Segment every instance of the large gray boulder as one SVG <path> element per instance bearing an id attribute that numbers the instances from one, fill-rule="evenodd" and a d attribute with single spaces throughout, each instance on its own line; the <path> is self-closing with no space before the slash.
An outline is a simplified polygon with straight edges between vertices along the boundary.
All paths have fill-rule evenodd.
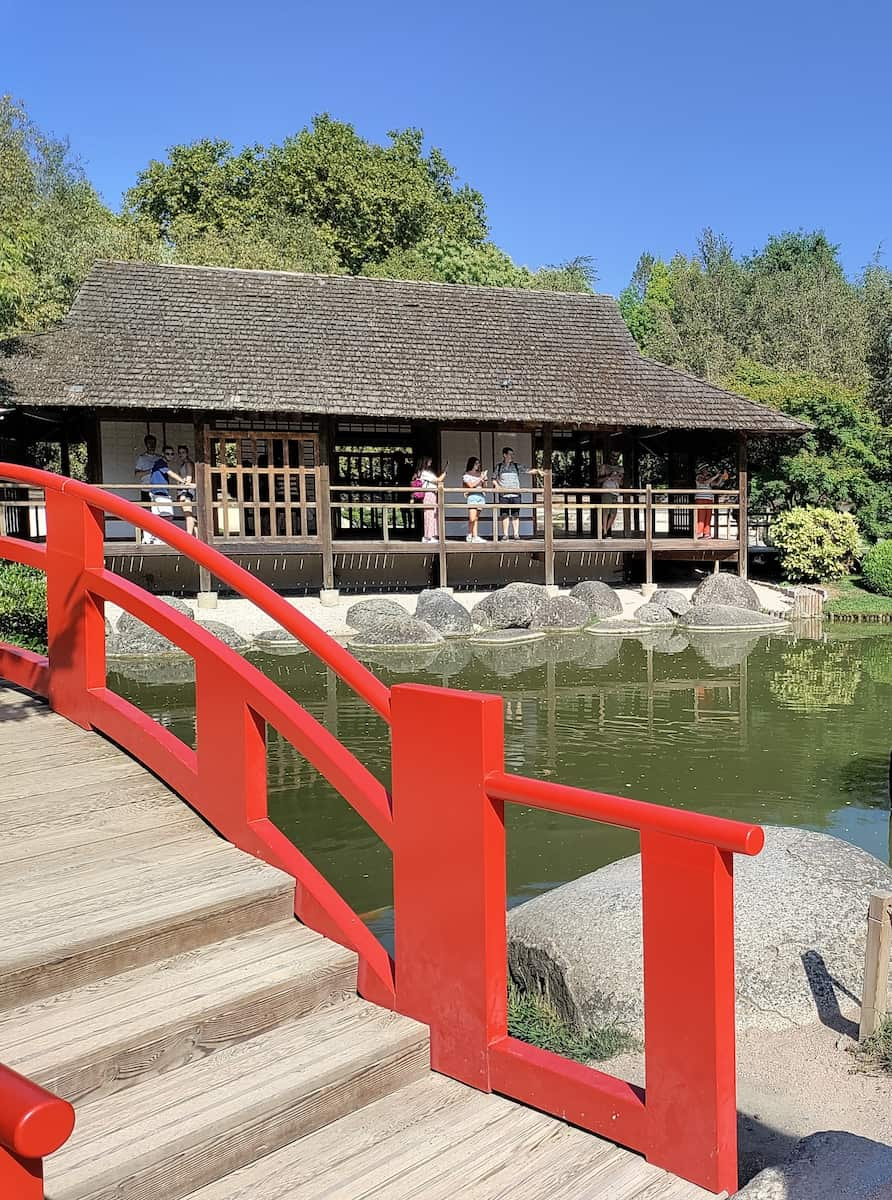
<path id="1" fill-rule="evenodd" d="M 674 625 L 676 619 L 670 609 L 651 600 L 637 608 L 633 614 L 634 620 L 646 625 Z"/>
<path id="2" fill-rule="evenodd" d="M 200 625 L 230 648 L 241 651 L 249 645 L 248 640 L 227 624 L 214 620 L 201 620 Z"/>
<path id="3" fill-rule="evenodd" d="M 468 610 L 447 591 L 439 589 L 421 591 L 416 606 L 415 617 L 424 621 L 446 636 L 462 636 L 473 632 L 473 624 Z"/>
<path id="4" fill-rule="evenodd" d="M 679 624 L 689 629 L 707 630 L 711 629 L 722 630 L 742 628 L 770 630 L 788 628 L 788 623 L 781 619 L 760 611 L 742 607 L 716 604 L 691 607 L 689 612 L 679 618 Z"/>
<path id="5" fill-rule="evenodd" d="M 544 597 L 544 589 L 538 589 L 536 585 L 515 585 L 500 589 L 476 604 L 472 609 L 470 615 L 473 623 L 485 629 L 525 628 L 529 626 L 535 612 Z"/>
<path id="6" fill-rule="evenodd" d="M 766 828 L 766 846 L 760 856 L 736 858 L 735 904 L 738 1028 L 779 1029 L 811 1024 L 836 1011 L 837 993 L 859 995 L 863 981 L 867 897 L 874 888 L 892 889 L 892 870 L 862 849 L 825 834 L 777 826 Z M 510 974 L 523 991 L 544 993 L 569 1024 L 580 1030 L 594 1030 L 615 1022 L 641 1037 L 643 1008 L 640 856 L 635 854 L 549 892 L 513 909 L 508 916 Z"/>
<path id="7" fill-rule="evenodd" d="M 560 595 L 544 600 L 534 612 L 530 625 L 530 629 L 563 631 L 582 630 L 592 619 L 591 612 L 585 603 L 568 595 Z"/>
<path id="8" fill-rule="evenodd" d="M 670 611 L 673 615 L 678 616 L 684 615 L 691 607 L 691 602 L 682 592 L 671 589 L 658 589 L 650 598 L 650 603 L 662 606 Z"/>
<path id="9" fill-rule="evenodd" d="M 704 606 L 727 605 L 758 611 L 761 607 L 757 593 L 747 581 L 727 572 L 720 572 L 708 576 L 699 584 L 692 596 L 691 602 L 694 607 Z"/>
<path id="10" fill-rule="evenodd" d="M 360 630 L 350 641 L 351 647 L 404 648 L 410 646 L 437 646 L 442 644 L 445 640 L 442 634 L 425 622 L 411 616 L 404 611 L 401 615 L 388 618 L 382 618 Z"/>
<path id="11" fill-rule="evenodd" d="M 578 582 L 570 591 L 570 596 L 581 601 L 586 604 L 593 616 L 603 618 L 622 613 L 622 603 L 619 597 L 611 587 L 603 581 L 592 580 Z"/>
<path id="12" fill-rule="evenodd" d="M 361 630 L 382 620 L 393 618 L 400 619 L 409 615 L 405 607 L 394 600 L 383 598 L 360 600 L 348 608 L 345 619 L 347 625 L 356 630 Z"/>
<path id="13" fill-rule="evenodd" d="M 892 1200 L 892 1147 L 848 1132 L 840 1131 L 816 1132 L 800 1141 L 791 1156 L 783 1163 L 763 1170 L 735 1195 L 735 1200 Z"/>
<path id="14" fill-rule="evenodd" d="M 112 657 L 125 656 L 154 656 L 162 654 L 183 654 L 183 651 L 167 638 L 124 610 L 120 615 L 110 637 L 107 636 L 107 654 Z M 181 601 L 174 597 L 160 596 L 159 598 L 176 611 L 191 619 L 193 615 L 190 609 Z"/>

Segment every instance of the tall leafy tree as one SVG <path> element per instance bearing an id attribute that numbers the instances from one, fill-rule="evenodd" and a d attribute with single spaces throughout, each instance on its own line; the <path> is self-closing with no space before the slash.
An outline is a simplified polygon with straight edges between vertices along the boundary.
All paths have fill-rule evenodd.
<path id="1" fill-rule="evenodd" d="M 93 263 L 98 258 L 158 258 L 161 246 L 137 223 L 112 213 L 101 201 L 64 141 L 53 139 L 35 127 L 22 106 L 7 96 L 0 98 L 0 332 L 40 329 L 61 319 Z"/>

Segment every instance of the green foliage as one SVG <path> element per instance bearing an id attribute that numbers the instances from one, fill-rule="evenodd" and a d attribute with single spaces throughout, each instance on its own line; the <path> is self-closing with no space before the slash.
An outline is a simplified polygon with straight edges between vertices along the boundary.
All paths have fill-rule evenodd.
<path id="1" fill-rule="evenodd" d="M 858 1046 L 857 1053 L 863 1065 L 874 1067 L 892 1074 L 892 1016 L 887 1016 L 873 1035 Z"/>
<path id="2" fill-rule="evenodd" d="M 137 222 L 116 215 L 104 206 L 65 143 L 45 136 L 29 120 L 23 107 L 8 96 L 0 97 L 0 333 L 41 329 L 61 319 L 94 261 L 99 258 L 136 258 L 153 261 L 161 255 L 161 245 Z"/>
<path id="3" fill-rule="evenodd" d="M 33 568 L 16 563 L 0 563 L 0 640 L 40 652 L 45 652 L 47 635 L 46 618 L 46 583 L 44 573 Z"/>
<path id="4" fill-rule="evenodd" d="M 808 582 L 842 577 L 851 571 L 860 544 L 857 524 L 851 514 L 836 512 L 827 508 L 794 508 L 777 516 L 771 526 L 770 537 L 780 552 L 781 568 L 786 578 L 798 582 Z"/>
<path id="5" fill-rule="evenodd" d="M 707 229 L 702 233 L 694 256 L 676 254 L 668 263 L 643 255 L 620 302 L 630 330 L 645 354 L 714 380 L 730 372 L 740 357 L 766 363 L 783 371 L 805 371 L 862 388 L 868 379 L 867 348 L 872 336 L 871 313 L 879 310 L 880 278 L 889 276 L 878 266 L 870 282 L 873 310 L 868 302 L 867 281 L 853 285 L 845 277 L 835 248 L 820 231 L 787 233 L 771 237 L 759 253 L 736 259 L 729 241 Z"/>
<path id="6" fill-rule="evenodd" d="M 500 287 L 529 288 L 570 292 L 590 292 L 594 281 L 594 269 L 589 259 L 579 258 L 562 266 L 544 267 L 535 272 L 516 266 L 507 254 L 488 241 L 470 245 L 440 239 L 424 241 L 409 249 L 392 251 L 382 262 L 366 265 L 362 274 L 373 277 L 424 280 L 447 283 Z"/>
<path id="7" fill-rule="evenodd" d="M 857 616 L 863 614 L 892 614 L 892 599 L 869 592 L 862 586 L 860 576 L 851 576 L 836 581 L 828 585 L 829 599 L 825 606 L 825 612 L 834 616 Z"/>
<path id="8" fill-rule="evenodd" d="M 892 540 L 880 540 L 866 554 L 862 563 L 862 577 L 864 584 L 870 591 L 886 597 L 892 597 Z"/>
<path id="9" fill-rule="evenodd" d="M 628 1032 L 616 1026 L 608 1026 L 596 1032 L 583 1035 L 571 1029 L 545 999 L 521 994 L 513 983 L 509 983 L 508 998 L 508 1029 L 510 1036 L 578 1062 L 607 1059 L 627 1050 L 634 1049 L 636 1044 Z"/>
<path id="10" fill-rule="evenodd" d="M 782 707 L 804 713 L 821 712 L 832 708 L 847 707 L 854 703 L 861 678 L 860 660 L 850 652 L 849 644 L 842 642 L 826 644 L 803 641 L 795 644 L 783 655 L 780 666 L 769 679 L 769 691 Z"/>
<path id="11" fill-rule="evenodd" d="M 805 372 L 786 372 L 741 359 L 722 383 L 731 390 L 811 424 L 814 430 L 799 439 L 764 439 L 753 444 L 751 456 L 752 480 L 751 503 L 752 511 L 810 505 L 839 507 L 848 504 L 867 535 L 878 538 L 892 529 L 892 440 L 888 429 L 861 393 L 834 381 Z"/>

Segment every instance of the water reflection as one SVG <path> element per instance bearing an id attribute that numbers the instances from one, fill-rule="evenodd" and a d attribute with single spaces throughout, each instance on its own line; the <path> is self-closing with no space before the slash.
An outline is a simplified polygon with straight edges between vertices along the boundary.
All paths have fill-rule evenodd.
<path id="1" fill-rule="evenodd" d="M 870 629 L 832 627 L 817 640 L 799 635 L 681 633 L 663 629 L 639 637 L 550 636 L 534 642 L 484 646 L 456 640 L 416 657 L 381 655 L 374 668 L 387 685 L 408 680 L 503 694 L 507 769 L 651 801 L 758 821 L 805 826 L 838 834 L 888 861 L 889 833 L 888 773 L 892 687 L 892 635 Z M 390 855 L 363 823 L 288 743 L 271 731 L 268 741 L 268 780 L 272 816 L 360 913 L 388 907 L 390 899 Z M 508 874 L 512 903 L 637 850 L 637 838 L 629 833 L 542 812 L 512 808 L 508 812 L 509 845 Z M 250 654 L 252 660 L 342 740 L 386 784 L 389 778 L 389 735 L 384 723 L 310 655 Z M 191 678 L 124 674 L 114 663 L 110 684 L 191 742 L 194 732 L 194 688 Z"/>

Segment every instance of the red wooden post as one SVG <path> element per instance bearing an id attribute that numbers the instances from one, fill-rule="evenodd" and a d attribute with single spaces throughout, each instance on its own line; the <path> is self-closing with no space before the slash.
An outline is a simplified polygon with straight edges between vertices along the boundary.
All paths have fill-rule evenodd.
<path id="1" fill-rule="evenodd" d="M 47 546 L 46 554 L 48 655 L 50 668 L 49 703 L 56 712 L 84 728 L 89 728 L 89 689 L 105 687 L 106 681 L 104 603 L 86 590 L 84 569 L 103 567 L 104 518 L 102 512 L 77 497 L 48 489 L 46 493 Z"/>
<path id="2" fill-rule="evenodd" d="M 641 832 L 644 956 L 647 1158 L 656 1165 L 714 1191 L 737 1191 L 737 1151 L 734 1004 L 733 871 L 731 852 L 666 834 Z"/>
<path id="3" fill-rule="evenodd" d="M 239 847 L 255 852 L 255 839 L 250 835 L 249 824 L 267 815 L 266 728 L 264 720 L 247 704 L 241 691 L 233 686 L 232 673 L 213 656 L 196 660 L 196 740 L 199 796 L 195 805 L 222 835 Z"/>
<path id="4" fill-rule="evenodd" d="M 503 770 L 503 705 L 500 697 L 408 684 L 392 688 L 393 879 L 397 1010 L 431 1026 L 431 1067 L 482 1090 L 490 1090 L 489 1044 L 507 1034 L 506 889 L 504 804 L 487 798 L 483 782 L 488 773 Z"/>

